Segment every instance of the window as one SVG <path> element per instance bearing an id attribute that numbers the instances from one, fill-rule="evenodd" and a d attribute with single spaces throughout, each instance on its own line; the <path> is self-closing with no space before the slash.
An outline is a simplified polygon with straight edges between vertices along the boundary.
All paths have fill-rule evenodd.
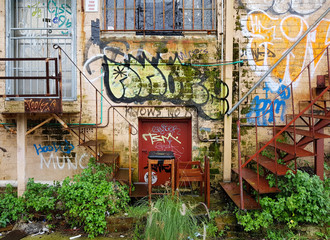
<path id="1" fill-rule="evenodd" d="M 104 21 L 105 30 L 112 31 L 133 31 L 139 34 L 155 34 L 162 35 L 171 34 L 169 35 L 181 34 L 185 31 L 200 31 L 215 32 L 216 26 L 216 0 L 105 0 L 104 3 Z"/>
<path id="2" fill-rule="evenodd" d="M 75 60 L 73 53 L 75 53 L 74 31 L 75 21 L 74 23 L 75 4 L 75 0 L 7 0 L 6 18 L 7 44 L 6 56 L 10 58 L 38 58 L 57 57 L 58 53 L 53 47 L 54 44 L 58 44 Z M 25 94 L 29 95 L 34 94 L 44 94 L 46 91 L 46 80 L 40 80 L 32 79 L 27 81 L 11 80 L 7 80 L 6 85 L 6 93 L 20 95 Z M 11 75 L 20 76 L 46 76 L 45 71 L 44 62 L 32 61 L 19 61 L 8 63 L 6 71 Z M 62 57 L 62 93 L 63 99 L 72 100 L 76 98 L 75 76 L 74 78 L 75 71 L 72 65 L 66 57 Z M 55 85 L 52 81 L 50 87 L 51 94 L 55 92 Z M 52 70 L 55 68 L 50 66 Z"/>

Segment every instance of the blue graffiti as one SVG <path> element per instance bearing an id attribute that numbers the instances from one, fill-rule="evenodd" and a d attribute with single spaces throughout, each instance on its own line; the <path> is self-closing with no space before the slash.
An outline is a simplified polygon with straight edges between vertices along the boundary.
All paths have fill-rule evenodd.
<path id="1" fill-rule="evenodd" d="M 66 140 L 65 139 L 65 143 L 55 144 L 57 143 L 53 142 L 52 145 L 41 146 L 41 144 L 40 143 L 38 147 L 35 143 L 34 145 L 37 154 L 50 152 L 54 151 L 55 153 L 59 150 L 64 153 L 66 154 L 70 154 L 73 151 L 74 147 L 71 143 Z"/>
<path id="2" fill-rule="evenodd" d="M 56 2 L 57 1 L 51 0 L 49 0 L 47 5 L 48 7 L 48 12 L 52 14 L 54 14 L 54 18 L 52 20 L 54 24 L 58 24 L 59 29 L 60 28 L 62 27 L 69 28 L 72 26 L 71 17 L 72 13 L 71 6 L 67 4 L 61 4 L 59 7 Z M 62 31 L 60 32 L 64 35 L 68 35 L 68 31 Z"/>
<path id="3" fill-rule="evenodd" d="M 259 96 L 255 96 L 251 104 L 251 108 L 245 117 L 257 117 L 257 125 L 267 125 L 274 122 L 274 118 L 273 112 L 280 115 L 280 120 L 284 122 L 284 118 L 286 110 L 286 100 L 290 98 L 291 92 L 290 88 L 285 89 L 286 87 L 285 85 L 281 84 L 279 88 L 275 92 L 270 88 L 266 82 L 266 86 L 262 89 L 265 91 L 265 98 L 261 99 Z M 275 105 L 271 104 L 273 99 L 269 99 L 268 96 L 269 93 L 275 93 L 280 94 L 279 97 L 275 99 L 274 104 Z M 254 118 L 248 118 L 247 122 L 252 124 L 256 123 Z M 266 112 L 266 110 L 269 106 L 269 108 Z M 262 117 L 258 117 L 262 115 Z M 273 110 L 274 107 L 274 112 Z"/>

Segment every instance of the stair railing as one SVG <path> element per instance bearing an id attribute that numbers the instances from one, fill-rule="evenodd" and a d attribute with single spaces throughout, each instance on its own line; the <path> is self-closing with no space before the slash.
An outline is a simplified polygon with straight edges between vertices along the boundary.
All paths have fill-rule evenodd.
<path id="1" fill-rule="evenodd" d="M 313 106 L 323 95 L 329 91 L 330 87 L 330 44 L 326 47 L 311 61 L 301 71 L 283 90 L 274 97 L 272 101 L 266 109 L 261 115 L 254 117 L 246 117 L 238 119 L 237 123 L 238 141 L 238 167 L 240 190 L 240 203 L 241 209 L 244 209 L 242 175 L 242 169 L 255 158 L 257 159 L 257 189 L 259 189 L 259 154 L 261 154 L 263 150 L 272 143 L 274 143 L 275 162 L 276 172 L 278 171 L 277 166 L 277 152 L 276 139 L 289 127 L 293 124 L 294 140 L 296 139 L 296 120 L 302 116 L 309 109 L 313 110 Z M 327 65 L 329 80 L 328 86 L 317 96 L 313 100 L 312 91 L 311 76 L 310 67 L 313 62 L 317 59 L 323 57 L 321 56 L 326 53 Z M 255 124 L 256 138 L 256 152 L 250 157 L 242 164 L 241 155 L 241 122 L 244 118 L 247 122 L 248 119 L 254 119 Z M 291 91 L 291 97 L 293 117 L 291 121 L 288 123 L 280 130 L 276 134 L 276 121 L 275 102 L 281 95 L 285 93 L 289 88 Z M 294 105 L 295 107 L 294 97 L 293 84 L 306 70 L 307 68 L 309 83 L 309 92 L 310 102 L 307 107 L 302 110 L 296 115 Z M 263 118 L 269 111 L 272 106 L 273 120 L 273 135 L 272 139 L 259 148 L 258 145 L 258 119 Z M 312 111 L 311 120 L 310 125 L 314 134 L 315 129 L 311 124 L 315 123 L 314 122 L 314 116 Z M 296 155 L 296 141 L 294 141 L 295 163 L 295 170 L 297 170 Z M 315 153 L 315 147 L 314 149 L 314 155 Z"/>
<path id="2" fill-rule="evenodd" d="M 290 48 L 286 50 L 280 58 L 276 62 L 258 81 L 253 87 L 249 89 L 249 90 L 233 107 L 225 114 L 230 115 L 231 115 L 235 109 L 239 107 L 246 98 L 263 82 L 278 65 L 289 55 L 292 51 L 314 28 L 330 11 L 330 6 L 308 29 L 304 32 Z"/>
<path id="3" fill-rule="evenodd" d="M 79 143 L 86 141 L 86 136 L 88 139 L 86 132 L 86 127 L 83 128 L 83 140 L 80 135 L 82 131 L 81 130 L 82 126 L 85 126 L 82 122 L 83 101 L 82 95 L 83 97 L 83 78 L 94 88 L 95 92 L 95 124 L 89 125 L 87 126 L 91 128 L 95 128 L 95 141 L 96 141 L 94 154 L 97 160 L 99 160 L 101 153 L 99 149 L 100 147 L 98 143 L 98 128 L 104 128 L 108 126 L 110 121 L 110 111 L 112 108 L 113 118 L 113 154 L 114 152 L 114 145 L 115 127 L 114 129 L 115 122 L 115 118 L 114 116 L 115 112 L 125 121 L 128 123 L 129 149 L 129 182 L 130 194 L 131 192 L 131 174 L 132 176 L 131 167 L 132 154 L 131 147 L 132 149 L 131 142 L 131 135 L 137 135 L 138 129 L 110 102 L 108 98 L 104 96 L 102 92 L 95 86 L 81 70 L 65 51 L 56 43 L 53 47 L 54 49 L 58 49 L 59 53 L 59 60 L 61 57 L 61 53 L 64 53 L 69 60 L 79 72 L 80 94 L 80 99 L 79 106 L 80 108 L 78 130 L 79 132 Z M 98 110 L 99 112 L 99 107 L 98 99 L 99 97 L 105 100 L 109 105 L 107 112 L 107 122 L 104 126 L 99 121 Z"/>

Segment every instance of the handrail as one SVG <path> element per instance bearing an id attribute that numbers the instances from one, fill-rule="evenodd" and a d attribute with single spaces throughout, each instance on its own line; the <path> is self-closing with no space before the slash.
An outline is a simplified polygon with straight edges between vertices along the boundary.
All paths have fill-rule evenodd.
<path id="1" fill-rule="evenodd" d="M 130 123 L 130 121 L 119 112 L 116 108 L 116 106 L 113 106 L 109 100 L 100 92 L 97 88 L 88 78 L 83 72 L 73 61 L 69 56 L 58 44 L 54 44 L 53 47 L 55 49 L 60 49 L 67 57 L 72 64 L 78 69 L 80 73 L 89 83 L 96 91 L 101 96 L 105 99 L 110 106 L 134 129 L 136 133 L 135 134 L 139 131 L 138 130 L 134 125 Z M 134 135 L 133 132 L 132 134 Z"/>
<path id="2" fill-rule="evenodd" d="M 240 118 L 240 120 L 243 119 L 257 119 L 265 116 L 272 105 L 274 110 L 274 104 L 275 100 L 285 92 L 288 88 L 292 86 L 292 85 L 299 76 L 318 58 L 327 50 L 329 50 L 330 46 L 330 44 L 322 50 L 317 56 L 306 65 L 296 77 L 292 80 L 290 84 L 285 87 L 281 92 L 277 94 L 269 105 L 264 111 L 261 115 L 254 117 L 248 117 Z M 295 121 L 295 119 L 293 119 L 283 128 L 280 131 L 280 132 L 273 136 L 273 138 L 269 141 L 252 156 L 241 166 L 244 167 L 258 154 L 263 150 L 273 141 Z M 294 117 L 299 117 L 312 105 L 327 91 L 323 90 L 321 94 L 314 99 L 311 103 L 296 116 Z M 329 87 L 325 89 L 329 89 L 330 85 Z M 275 120 L 275 115 L 274 117 L 274 122 Z"/>
<path id="3" fill-rule="evenodd" d="M 314 28 L 330 11 L 330 6 L 314 23 L 310 26 L 302 36 L 298 38 L 298 40 L 288 49 L 286 51 L 282 56 L 259 80 L 253 87 L 249 89 L 249 91 L 234 105 L 235 106 L 226 113 L 227 115 L 231 115 L 234 110 L 260 85 L 260 83 L 264 81 L 269 74 L 278 66 L 297 45 L 305 38 L 307 34 L 311 32 Z"/>
<path id="4" fill-rule="evenodd" d="M 313 105 L 326 93 L 330 90 L 330 80 L 329 81 L 329 85 L 325 88 L 313 100 L 312 92 L 310 66 L 313 62 L 326 52 L 327 56 L 327 67 L 329 79 L 330 79 L 330 63 L 329 57 L 330 51 L 330 43 L 311 61 L 301 71 L 291 82 L 290 84 L 274 97 L 272 101 L 262 115 L 254 117 L 247 117 L 238 119 L 237 123 L 238 139 L 238 168 L 240 191 L 240 208 L 244 209 L 243 191 L 242 176 L 242 169 L 250 162 L 255 158 L 257 163 L 257 190 L 259 193 L 259 154 L 268 146 L 274 141 L 275 163 L 275 172 L 277 173 L 277 168 L 276 139 L 293 124 L 294 133 L 294 148 L 295 170 L 297 170 L 296 157 L 297 157 L 296 152 L 296 128 L 295 124 L 296 120 L 302 116 L 310 108 L 312 112 L 312 122 L 310 127 L 313 133 L 315 132 L 314 126 Z M 276 128 L 275 119 L 275 100 L 288 89 L 291 88 L 291 92 L 293 93 L 293 84 L 295 81 L 306 69 L 308 70 L 309 86 L 310 104 L 301 111 L 296 115 L 294 109 L 294 97 L 292 93 L 292 103 L 293 119 L 282 128 L 275 135 L 275 126 Z M 246 160 L 244 164 L 242 164 L 241 153 L 241 145 L 240 147 L 241 137 L 240 130 L 241 126 L 240 123 L 241 119 L 255 119 L 256 135 L 256 152 Z M 258 149 L 258 137 L 257 133 L 258 123 L 257 119 L 265 116 L 272 105 L 273 109 L 273 137 L 261 147 Z M 259 200 L 259 194 L 258 197 Z"/>

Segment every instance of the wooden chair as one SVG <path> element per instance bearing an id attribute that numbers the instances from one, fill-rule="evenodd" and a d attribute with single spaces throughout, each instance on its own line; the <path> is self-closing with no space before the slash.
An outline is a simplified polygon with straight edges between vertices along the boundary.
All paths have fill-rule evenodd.
<path id="1" fill-rule="evenodd" d="M 176 171 L 176 189 L 179 189 L 180 185 L 182 185 L 182 183 L 193 182 L 198 182 L 200 187 L 200 195 L 202 195 L 204 189 L 205 199 L 205 203 L 207 203 L 207 206 L 210 207 L 210 187 L 209 166 L 209 159 L 205 155 L 204 160 L 204 169 L 202 169 L 201 163 L 200 161 L 182 162 L 177 162 Z"/>

